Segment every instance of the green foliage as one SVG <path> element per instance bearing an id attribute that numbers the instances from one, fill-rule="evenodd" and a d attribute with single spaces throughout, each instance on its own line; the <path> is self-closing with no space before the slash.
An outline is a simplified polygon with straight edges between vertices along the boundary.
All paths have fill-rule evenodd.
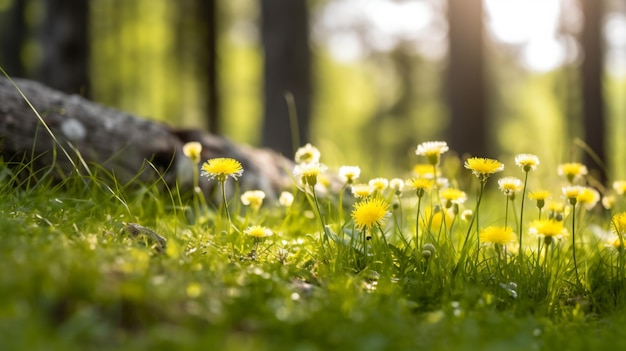
<path id="1" fill-rule="evenodd" d="M 582 283 L 576 283 L 568 237 L 545 250 L 532 250 L 536 241 L 521 255 L 498 246 L 477 243 L 478 229 L 503 221 L 503 195 L 487 186 L 475 225 L 443 211 L 459 212 L 464 206 L 429 208 L 439 201 L 434 188 L 422 198 L 424 205 L 418 213 L 420 246 L 414 243 L 416 200 L 414 192 L 395 193 L 387 189 L 371 195 L 391 204 L 389 214 L 377 225 L 356 229 L 360 216 L 351 217 L 351 203 L 358 201 L 344 191 L 317 196 L 319 189 L 295 188 L 295 200 L 289 208 L 266 202 L 258 211 L 237 205 L 238 195 L 226 201 L 232 213 L 232 226 L 227 226 L 220 205 L 194 200 L 195 195 L 181 194 L 158 181 L 152 184 L 120 184 L 103 169 L 92 169 L 90 176 L 75 173 L 55 181 L 49 171 L 35 171 L 23 161 L 0 162 L 0 272 L 0 349 L 15 350 L 155 349 L 160 348 L 193 349 L 204 347 L 227 350 L 406 349 L 453 350 L 495 349 L 594 349 L 621 345 L 626 285 L 623 252 L 605 248 L 587 229 L 593 222 L 608 230 L 607 219 L 602 213 L 577 211 L 565 216 L 566 225 L 574 214 L 580 218 L 577 237 L 581 239 L 577 253 Z M 263 238 L 246 237 L 244 229 L 255 223 L 269 228 L 274 235 Z M 468 232 L 468 256 L 457 272 L 461 247 Z M 525 221 L 537 218 L 529 201 Z M 510 222 L 520 220 L 517 211 L 510 210 Z M 471 177 L 458 182 L 472 185 Z"/>

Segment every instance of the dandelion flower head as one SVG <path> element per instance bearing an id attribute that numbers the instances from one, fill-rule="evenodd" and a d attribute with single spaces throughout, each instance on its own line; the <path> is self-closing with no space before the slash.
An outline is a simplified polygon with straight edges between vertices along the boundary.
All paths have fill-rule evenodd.
<path id="1" fill-rule="evenodd" d="M 563 217 L 568 215 L 570 207 L 566 207 L 562 202 L 550 201 L 547 205 L 547 210 L 550 217 L 555 219 L 562 220 Z"/>
<path id="2" fill-rule="evenodd" d="M 371 179 L 368 183 L 374 190 L 381 191 L 385 190 L 388 186 L 389 185 L 389 181 L 385 178 L 373 178 L 375 179 Z"/>
<path id="3" fill-rule="evenodd" d="M 550 192 L 546 190 L 535 190 L 537 191 L 533 191 L 529 192 L 528 197 L 529 199 L 534 200 L 544 200 L 544 201 L 550 197 Z"/>
<path id="4" fill-rule="evenodd" d="M 537 191 L 533 191 L 528 194 L 528 198 L 532 200 L 535 200 L 539 209 L 543 208 L 545 204 L 546 199 L 548 199 L 551 195 L 549 191 L 545 190 L 535 190 Z"/>
<path id="5" fill-rule="evenodd" d="M 296 151 L 294 159 L 296 163 L 300 164 L 305 163 L 318 163 L 320 159 L 321 155 L 319 150 L 314 146 L 309 143 L 308 142 L 305 146 L 301 147 Z"/>
<path id="6" fill-rule="evenodd" d="M 582 187 L 577 197 L 577 202 L 583 205 L 587 210 L 591 210 L 597 203 L 600 199 L 600 195 L 598 191 L 592 188 L 588 187 Z"/>
<path id="7" fill-rule="evenodd" d="M 503 227 L 491 226 L 482 230 L 479 235 L 480 241 L 486 243 L 492 243 L 496 244 L 505 245 L 515 240 L 515 237 L 511 227 Z"/>
<path id="8" fill-rule="evenodd" d="M 478 177 L 481 181 L 485 181 L 491 174 L 502 171 L 504 169 L 504 165 L 500 162 L 494 159 L 475 157 L 467 159 L 464 166 L 468 169 L 472 171 L 474 175 Z"/>
<path id="9" fill-rule="evenodd" d="M 243 174 L 243 168 L 240 162 L 234 159 L 230 158 L 214 158 L 206 161 L 202 166 L 202 174 L 210 180 L 215 178 L 217 181 L 223 182 L 228 178 L 226 177 L 231 177 L 236 180 Z"/>
<path id="10" fill-rule="evenodd" d="M 418 196 L 419 197 L 423 196 L 426 190 L 428 190 L 434 186 L 435 182 L 433 179 L 418 177 L 419 178 L 414 178 L 407 180 L 405 184 L 406 184 L 407 188 L 412 189 L 416 191 Z"/>
<path id="11" fill-rule="evenodd" d="M 413 173 L 418 177 L 430 178 L 434 178 L 434 169 L 432 165 L 428 164 L 416 164 L 413 168 Z M 440 173 L 439 170 L 436 172 Z"/>
<path id="12" fill-rule="evenodd" d="M 341 166 L 339 169 L 339 176 L 340 178 L 344 183 L 351 184 L 357 179 L 359 178 L 361 171 L 361 169 L 357 166 Z"/>
<path id="13" fill-rule="evenodd" d="M 613 216 L 611 220 L 611 230 L 617 235 L 623 236 L 626 235 L 626 212 L 621 212 L 614 215 Z"/>
<path id="14" fill-rule="evenodd" d="M 183 145 L 183 154 L 187 157 L 195 164 L 199 164 L 201 160 L 201 155 L 202 147 L 201 143 L 197 142 L 187 142 L 187 143 Z"/>
<path id="15" fill-rule="evenodd" d="M 466 201 L 467 197 L 466 193 L 461 190 L 453 188 L 447 188 L 440 190 L 439 195 L 445 206 L 447 208 L 451 206 L 451 204 L 455 204 L 459 205 L 464 203 Z"/>
<path id="16" fill-rule="evenodd" d="M 429 230 L 436 233 L 451 224 L 455 217 L 455 213 L 451 210 L 445 209 L 440 208 L 440 206 L 435 206 L 433 207 L 427 207 L 424 211 L 424 218 L 428 218 L 430 220 L 423 223 L 424 230 Z"/>
<path id="17" fill-rule="evenodd" d="M 327 166 L 321 163 L 302 163 L 295 166 L 293 173 L 295 177 L 300 177 L 303 183 L 309 185 L 313 187 L 317 184 L 317 179 L 319 175 L 327 170 Z"/>
<path id="18" fill-rule="evenodd" d="M 408 179 L 405 183 L 406 186 L 411 189 L 415 190 L 424 189 L 422 190 L 427 190 L 433 187 L 435 183 L 433 179 L 418 177 L 416 178 Z"/>
<path id="19" fill-rule="evenodd" d="M 373 192 L 374 191 L 373 187 L 368 184 L 354 184 L 356 185 L 352 185 L 351 190 L 352 194 L 357 198 L 364 198 L 370 196 Z"/>
<path id="20" fill-rule="evenodd" d="M 563 221 L 558 221 L 550 219 L 544 219 L 540 220 L 536 220 L 531 223 L 529 231 L 532 235 L 533 234 L 543 237 L 560 238 L 568 234 L 567 233 Z"/>
<path id="21" fill-rule="evenodd" d="M 383 220 L 388 213 L 389 209 L 389 205 L 382 199 L 378 197 L 369 198 L 364 201 L 360 202 L 354 204 L 354 208 L 351 215 L 358 229 L 370 228 L 374 226 L 382 224 Z"/>
<path id="22" fill-rule="evenodd" d="M 404 190 L 405 186 L 404 180 L 403 180 L 399 178 L 394 178 L 389 181 L 389 187 L 395 191 L 396 195 L 400 195 L 403 190 Z"/>
<path id="23" fill-rule="evenodd" d="M 574 162 L 570 163 L 565 163 L 558 166 L 557 170 L 559 176 L 565 176 L 567 180 L 571 183 L 577 178 L 582 176 L 587 175 L 588 171 L 586 166 L 580 163 Z"/>
<path id="24" fill-rule="evenodd" d="M 273 233 L 270 229 L 263 226 L 257 225 L 254 225 L 250 226 L 244 230 L 244 234 L 257 238 L 263 238 L 268 237 L 273 235 Z"/>
<path id="25" fill-rule="evenodd" d="M 420 156 L 426 156 L 428 162 L 432 165 L 436 165 L 439 163 L 440 155 L 448 151 L 449 148 L 446 142 L 440 141 L 428 141 L 418 145 L 416 151 L 416 155 Z"/>
<path id="26" fill-rule="evenodd" d="M 535 171 L 537 167 L 540 163 L 539 159 L 536 155 L 530 154 L 518 154 L 515 158 L 515 164 L 522 168 L 524 172 L 528 172 L 531 170 Z"/>
<path id="27" fill-rule="evenodd" d="M 240 199 L 243 205 L 248 206 L 257 211 L 261 206 L 266 195 L 264 191 L 258 190 L 250 190 L 243 193 L 240 197 Z"/>
<path id="28" fill-rule="evenodd" d="M 583 190 L 583 186 L 566 186 L 562 188 L 562 192 L 566 199 L 570 200 L 570 204 L 575 205 L 579 196 Z"/>
<path id="29" fill-rule="evenodd" d="M 511 196 L 518 192 L 522 190 L 523 184 L 521 180 L 515 177 L 505 177 L 498 180 L 499 189 L 507 196 Z"/>

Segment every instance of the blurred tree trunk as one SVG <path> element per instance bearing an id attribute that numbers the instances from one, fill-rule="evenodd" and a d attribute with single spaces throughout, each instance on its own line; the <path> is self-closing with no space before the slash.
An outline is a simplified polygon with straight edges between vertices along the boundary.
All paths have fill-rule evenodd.
<path id="1" fill-rule="evenodd" d="M 483 62 L 483 9 L 482 0 L 448 0 L 449 42 L 449 58 L 447 76 L 447 95 L 451 118 L 448 129 L 448 141 L 452 149 L 460 154 L 469 154 L 475 156 L 487 156 L 487 127 L 486 103 Z"/>
<path id="2" fill-rule="evenodd" d="M 270 147 L 285 155 L 292 155 L 295 148 L 301 145 L 292 145 L 292 137 L 298 137 L 295 143 L 304 144 L 308 139 L 311 92 L 311 80 L 310 76 L 311 56 L 309 46 L 309 27 L 307 2 L 303 0 L 262 0 L 261 4 L 262 22 L 262 40 L 265 54 L 264 71 L 264 118 L 262 140 L 263 145 Z M 291 132 L 291 123 L 289 117 L 289 108 L 285 99 L 286 92 L 293 94 L 297 111 L 298 135 L 293 136 Z"/>
<path id="3" fill-rule="evenodd" d="M 11 77 L 23 77 L 25 73 L 24 66 L 21 57 L 21 53 L 26 35 L 26 30 L 24 16 L 24 12 L 25 0 L 13 0 L 10 7 L 0 16 L 0 23 L 2 24 L 0 30 L 0 65 Z"/>
<path id="4" fill-rule="evenodd" d="M 88 34 L 89 1 L 80 0 L 45 0 L 45 16 L 41 30 L 40 40 L 43 48 L 43 56 L 38 75 L 40 81 L 56 89 L 69 93 L 79 93 L 84 96 L 89 96 L 88 59 L 89 55 Z"/>
<path id="5" fill-rule="evenodd" d="M 206 118 L 206 125 L 211 133 L 219 133 L 220 129 L 218 80 L 217 63 L 217 5 L 216 0 L 193 0 L 177 2 L 178 13 L 175 22 L 177 36 L 176 45 L 177 64 L 184 69 L 189 70 L 198 84 L 195 88 L 201 91 L 203 105 L 199 106 Z"/>
<path id="6" fill-rule="evenodd" d="M 213 133 L 219 134 L 221 132 L 220 115 L 219 86 L 218 88 L 219 78 L 217 68 L 217 33 L 218 27 L 216 14 L 218 10 L 216 0 L 200 0 L 199 3 L 201 10 L 200 12 L 204 20 L 203 39 L 205 49 L 203 57 L 204 63 L 204 69 L 207 79 L 206 85 L 208 97 L 207 100 L 207 106 L 208 130 Z"/>
<path id="7" fill-rule="evenodd" d="M 602 19 L 604 6 L 602 0 L 581 0 L 582 10 L 585 18 L 581 36 L 581 43 L 584 55 L 580 70 L 581 81 L 582 85 L 584 141 L 597 156 L 602 163 L 606 160 L 605 149 L 605 118 L 602 81 L 603 71 Z M 606 179 L 606 171 L 602 164 L 598 164 L 592 155 L 586 152 L 584 162 L 589 166 L 595 165 L 599 166 L 597 176 L 603 183 Z"/>

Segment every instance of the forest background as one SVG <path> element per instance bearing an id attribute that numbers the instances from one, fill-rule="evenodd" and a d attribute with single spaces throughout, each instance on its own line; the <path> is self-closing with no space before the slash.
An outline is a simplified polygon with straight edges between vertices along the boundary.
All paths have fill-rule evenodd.
<path id="1" fill-rule="evenodd" d="M 618 0 L 331 0 L 297 1 L 194 0 L 178 1 L 156 0 L 1 0 L 0 5 L 0 64 L 10 76 L 31 78 L 66 92 L 80 94 L 103 104 L 183 128 L 198 128 L 223 135 L 237 142 L 270 147 L 288 156 L 299 146 L 310 140 L 322 151 L 324 162 L 335 167 L 345 164 L 358 165 L 373 176 L 387 176 L 411 169 L 415 145 L 425 140 L 446 140 L 459 155 L 486 156 L 509 161 L 518 152 L 541 154 L 543 177 L 550 176 L 559 162 L 582 160 L 602 179 L 626 178 L 626 164 L 617 150 L 626 149 L 626 98 L 626 3 Z M 293 97 L 299 132 L 293 133 L 294 123 L 285 96 L 288 91 Z M 598 164 L 589 150 L 596 154 L 602 162 Z"/>

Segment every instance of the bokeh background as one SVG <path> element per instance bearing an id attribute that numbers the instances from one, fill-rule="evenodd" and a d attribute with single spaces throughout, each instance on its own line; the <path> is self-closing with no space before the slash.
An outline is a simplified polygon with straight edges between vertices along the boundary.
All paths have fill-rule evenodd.
<path id="1" fill-rule="evenodd" d="M 0 65 L 11 77 L 26 77 L 144 117 L 163 121 L 177 128 L 198 128 L 223 135 L 237 142 L 270 147 L 290 157 L 295 147 L 310 140 L 322 151 L 323 161 L 331 166 L 358 165 L 372 176 L 396 176 L 407 172 L 418 159 L 413 152 L 419 142 L 445 139 L 459 155 L 496 157 L 510 164 L 516 152 L 539 154 L 547 174 L 554 174 L 557 163 L 583 160 L 601 178 L 626 178 L 626 2 L 622 0 L 421 0 L 181 0 L 0 0 Z M 590 155 L 595 154 L 603 161 L 601 166 Z"/>

